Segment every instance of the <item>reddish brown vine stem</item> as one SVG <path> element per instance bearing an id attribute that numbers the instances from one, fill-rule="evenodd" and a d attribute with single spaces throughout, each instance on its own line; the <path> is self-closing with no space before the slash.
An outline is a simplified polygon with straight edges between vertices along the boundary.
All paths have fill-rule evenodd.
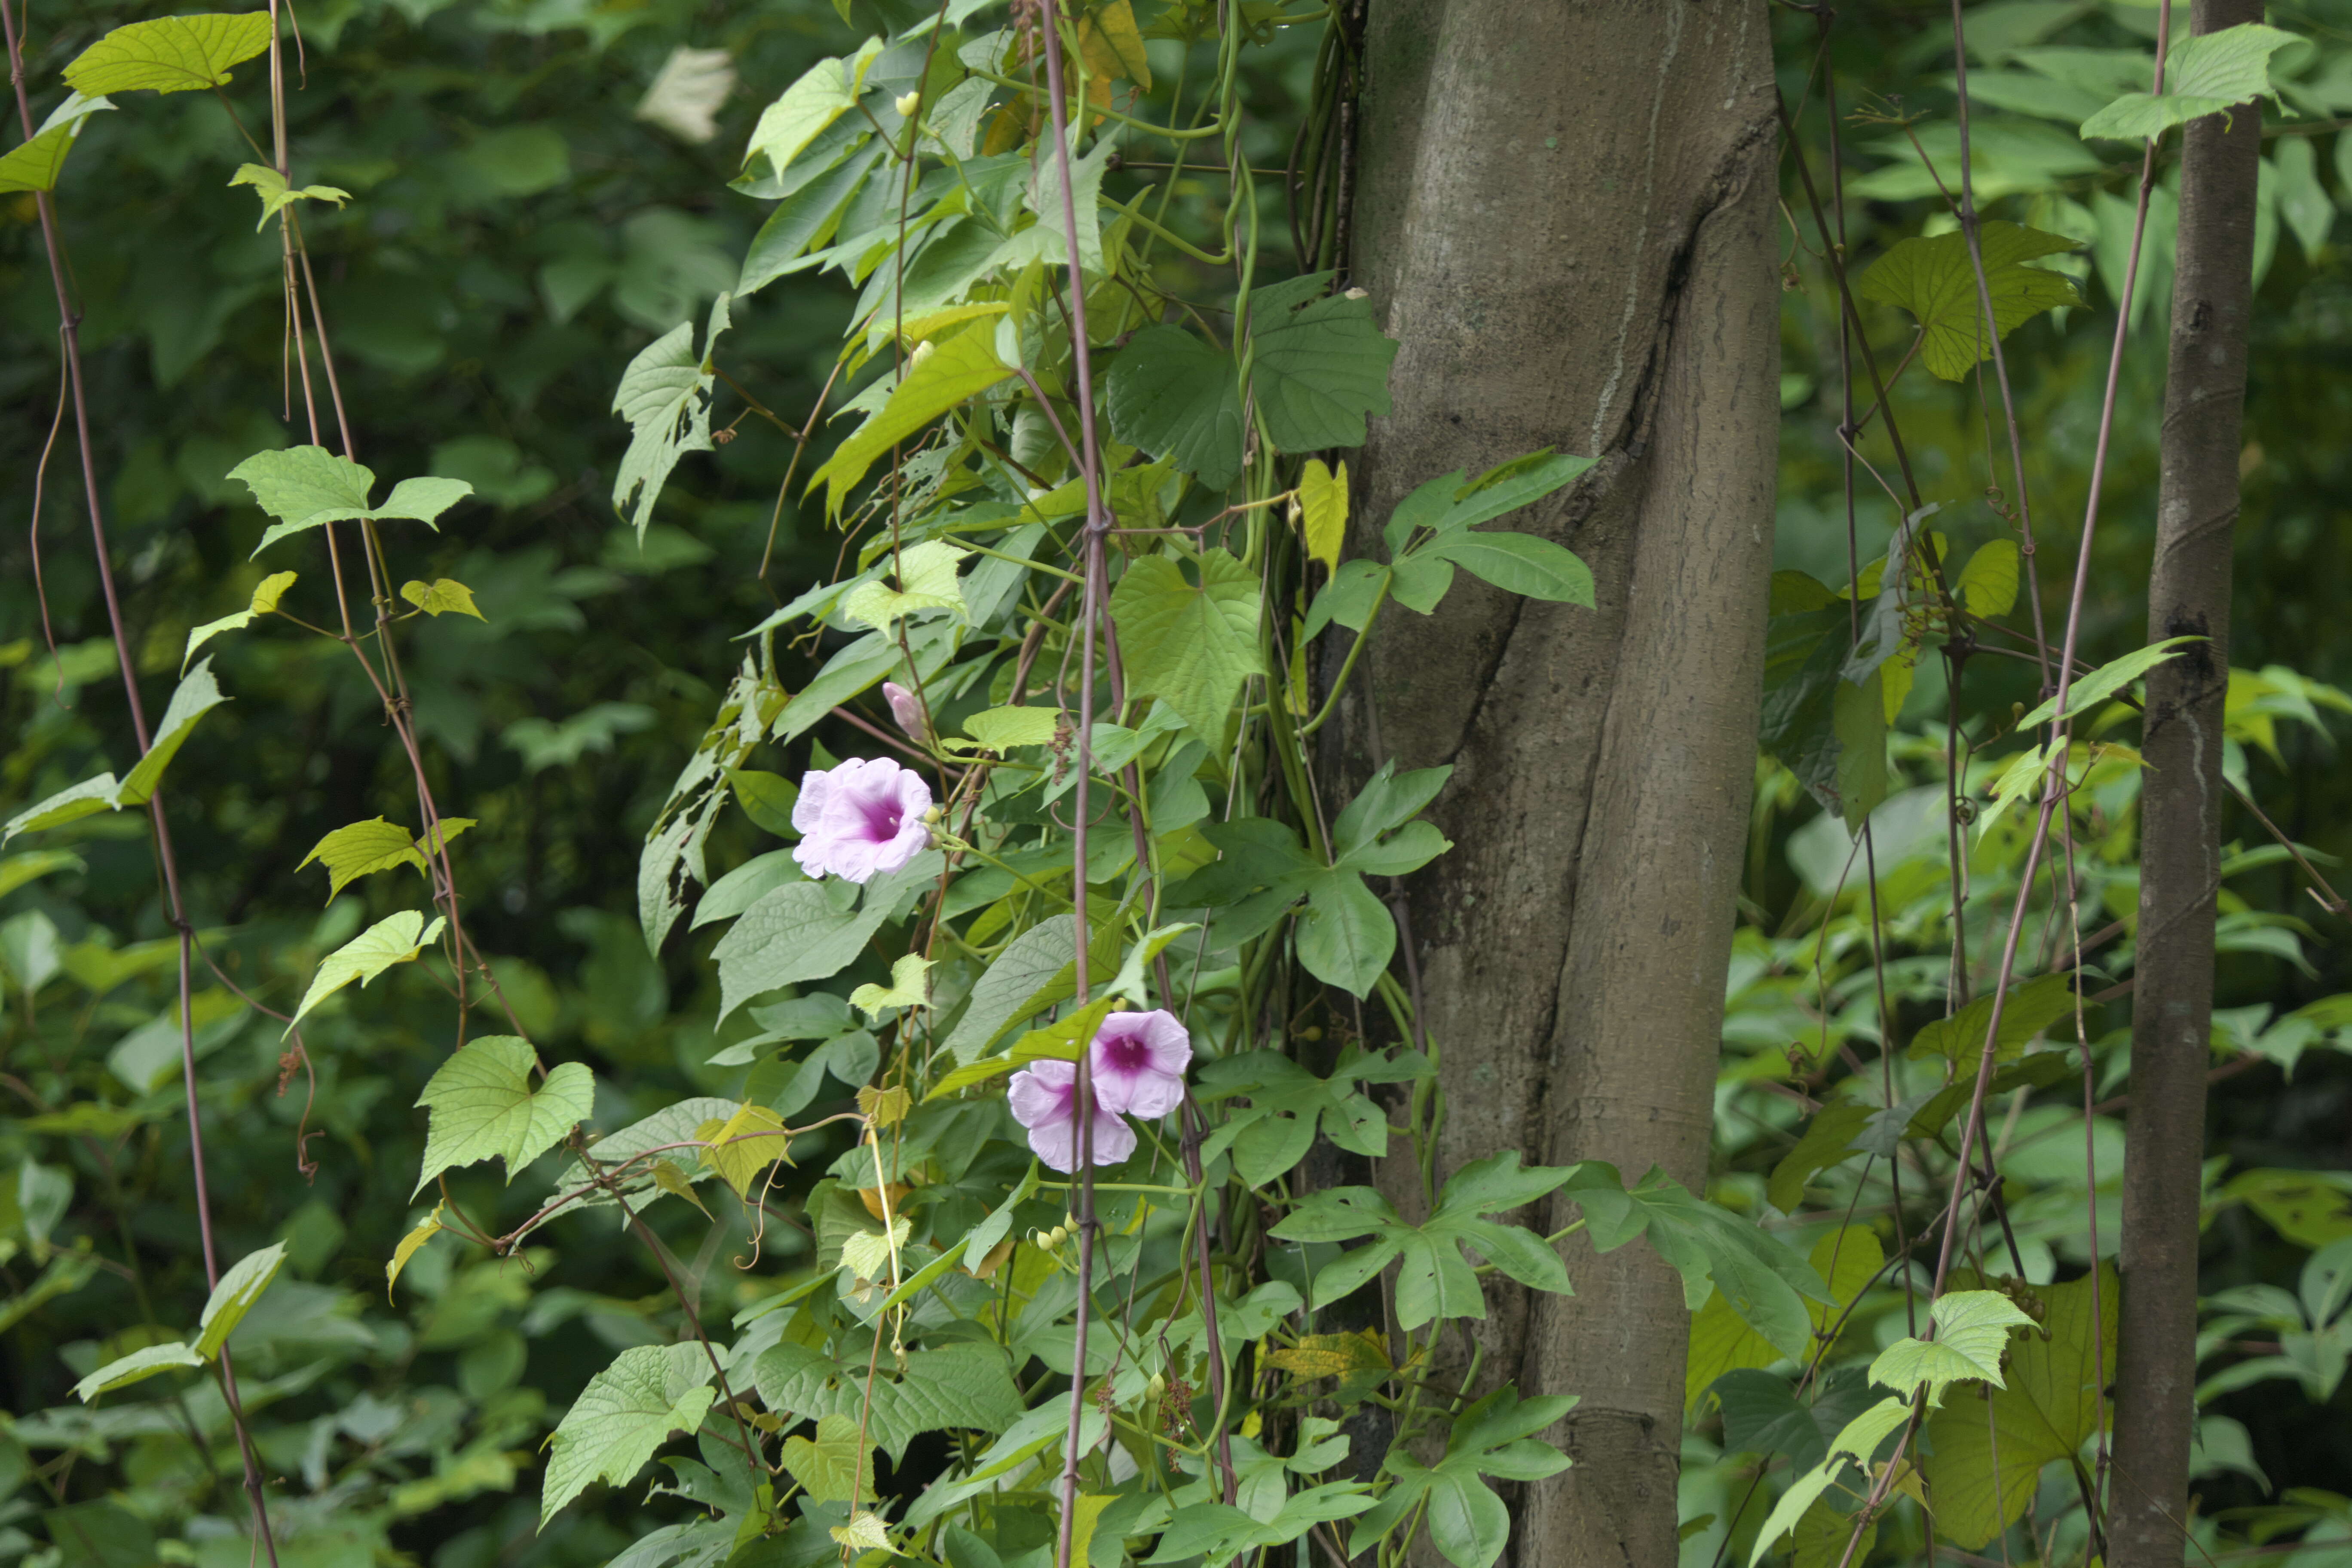
<path id="1" fill-rule="evenodd" d="M 93 552 L 135 739 L 143 756 L 152 745 L 114 577 L 100 494 L 79 337 L 79 313 L 72 301 L 52 195 L 46 190 L 34 193 L 58 313 L 61 346 L 73 410 Z M 187 1113 L 194 1204 L 208 1287 L 217 1288 L 220 1273 L 211 1214 L 195 1068 L 192 1004 L 194 939 L 169 829 L 163 789 L 159 786 L 147 800 L 155 851 L 178 943 L 178 986 L 184 1086 Z M 257 1536 L 274 1568 L 278 1559 L 268 1514 L 259 1465 L 239 1395 L 232 1352 L 223 1345 L 217 1364 L 220 1383 L 236 1433 Z M 29 142 L 35 132 L 26 85 L 21 41 L 11 7 L 0 3 L 0 41 L 5 41 L 14 94 L 24 134 Z"/>

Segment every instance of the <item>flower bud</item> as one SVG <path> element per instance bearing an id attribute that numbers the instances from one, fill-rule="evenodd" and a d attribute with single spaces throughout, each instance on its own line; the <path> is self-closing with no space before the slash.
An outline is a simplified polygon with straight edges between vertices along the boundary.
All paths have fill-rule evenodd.
<path id="1" fill-rule="evenodd" d="M 919 742 L 929 744 L 932 734 L 929 716 L 919 698 L 911 690 L 893 681 L 885 681 L 882 687 L 884 696 L 896 721 L 906 733 Z"/>
<path id="2" fill-rule="evenodd" d="M 1155 1373 L 1147 1383 L 1144 1397 L 1150 1401 L 1157 1401 L 1164 1395 L 1167 1384 L 1162 1375 Z"/>
<path id="3" fill-rule="evenodd" d="M 912 119 L 920 104 L 920 90 L 911 90 L 895 100 L 894 108 L 902 118 Z"/>

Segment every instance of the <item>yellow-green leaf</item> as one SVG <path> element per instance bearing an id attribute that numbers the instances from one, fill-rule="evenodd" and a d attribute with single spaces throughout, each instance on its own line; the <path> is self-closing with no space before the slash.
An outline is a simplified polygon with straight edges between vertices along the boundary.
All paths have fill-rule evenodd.
<path id="1" fill-rule="evenodd" d="M 667 1160 L 656 1158 L 650 1163 L 653 1182 L 661 1191 L 684 1199 L 704 1214 L 707 1219 L 716 1217 L 694 1191 L 691 1182 L 676 1166 Z"/>
<path id="2" fill-rule="evenodd" d="M 911 1097 L 904 1088 L 894 1086 L 885 1089 L 865 1086 L 857 1090 L 856 1100 L 860 1112 L 875 1129 L 886 1128 L 904 1120 L 911 1105 Z"/>
<path id="3" fill-rule="evenodd" d="M 223 631 L 244 629 L 257 616 L 275 612 L 285 592 L 297 578 L 297 573 L 289 571 L 269 574 L 254 591 L 247 608 L 196 627 L 189 633 L 184 655 L 183 673 L 198 647 Z"/>
<path id="4" fill-rule="evenodd" d="M 1956 583 L 1971 614 L 1989 617 L 2005 614 L 2015 605 L 2020 583 L 2020 552 L 2016 541 L 2005 538 L 1990 541 L 1972 554 Z"/>
<path id="5" fill-rule="evenodd" d="M 144 805 L 160 787 L 164 771 L 198 721 L 206 713 L 227 700 L 209 670 L 209 658 L 194 668 L 175 689 L 155 730 L 151 747 L 121 782 L 115 803 L 118 807 Z"/>
<path id="6" fill-rule="evenodd" d="M 289 1037 L 299 1022 L 328 996 L 356 981 L 370 983 L 393 964 L 415 960 L 424 945 L 435 940 L 445 922 L 437 914 L 428 924 L 419 911 L 408 910 L 387 917 L 323 960 L 285 1033 Z"/>
<path id="7" fill-rule="evenodd" d="M 592 1070 L 577 1061 L 556 1064 L 535 1089 L 530 1079 L 536 1058 L 530 1043 L 512 1036 L 489 1036 L 471 1041 L 438 1068 L 415 1103 L 429 1110 L 428 1135 L 416 1191 L 446 1168 L 501 1158 L 509 1181 L 576 1127 L 593 1106 L 594 1087 Z"/>
<path id="8" fill-rule="evenodd" d="M 51 115 L 36 134 L 0 158 L 0 194 L 54 190 L 65 160 L 79 135 L 89 114 L 114 107 L 102 97 L 87 97 L 77 91 Z"/>
<path id="9" fill-rule="evenodd" d="M 1958 382 L 1991 355 L 1991 339 L 1984 328 L 1976 268 L 1964 233 L 1955 230 L 1941 235 L 1901 240 L 1863 276 L 1861 295 L 1897 306 L 1916 317 L 1924 338 L 1919 349 L 1922 362 L 1935 376 Z M 1994 219 L 1981 224 L 1980 249 L 1994 323 L 2001 338 L 2042 311 L 2084 303 L 2072 280 L 2061 273 L 2024 265 L 2034 258 L 2078 249 L 2078 240 Z"/>
<path id="10" fill-rule="evenodd" d="M 478 620 L 486 619 L 477 607 L 470 588 L 454 580 L 444 578 L 428 584 L 415 581 L 405 584 L 401 590 L 404 598 L 431 616 L 452 612 L 470 616 Z"/>
<path id="11" fill-rule="evenodd" d="M 994 708 L 971 715 L 963 721 L 963 730 L 984 748 L 1002 753 L 1020 746 L 1050 744 L 1061 723 L 1059 710 L 1050 707 L 1023 705 Z"/>
<path id="12" fill-rule="evenodd" d="M 701 1163 L 716 1170 L 739 1195 L 748 1200 L 761 1174 L 780 1160 L 789 1164 L 789 1138 L 783 1118 L 765 1106 L 744 1102 L 729 1119 L 704 1121 L 695 1135 L 708 1145 L 701 1152 Z"/>
<path id="13" fill-rule="evenodd" d="M 1308 555 L 1329 570 L 1336 570 L 1350 510 L 1346 463 L 1341 462 L 1335 474 L 1318 459 L 1311 459 L 1306 464 L 1298 488 L 1303 537 Z"/>
<path id="14" fill-rule="evenodd" d="M 281 1268 L 286 1255 L 283 1242 L 246 1256 L 223 1274 L 202 1311 L 194 1352 L 206 1361 L 215 1360 L 227 1339 Z"/>
<path id="15" fill-rule="evenodd" d="M 131 90 L 181 91 L 218 87 L 230 81 L 229 68 L 265 51 L 272 37 L 271 13 L 258 11 L 238 14 L 202 14 L 138 22 L 110 30 L 64 68 L 64 79 L 75 89 L 92 97 Z"/>
<path id="16" fill-rule="evenodd" d="M 874 1512 L 860 1510 L 846 1524 L 829 1527 L 829 1534 L 837 1544 L 854 1551 L 890 1551 L 891 1546 L 885 1521 Z"/>
<path id="17" fill-rule="evenodd" d="M 1129 0 L 1113 0 L 1084 18 L 1079 34 L 1082 54 L 1090 73 L 1102 79 L 1129 79 L 1147 91 L 1152 87 L 1152 78 L 1142 37 Z"/>
<path id="18" fill-rule="evenodd" d="M 396 1246 L 393 1257 L 386 1265 L 387 1297 L 389 1300 L 399 1275 L 416 1253 L 445 1228 L 439 1220 L 444 1207 L 437 1203 L 431 1214 L 405 1235 Z"/>
<path id="19" fill-rule="evenodd" d="M 820 1418 L 814 1441 L 803 1436 L 786 1439 L 780 1456 L 783 1467 L 814 1501 L 845 1502 L 874 1496 L 870 1447 L 863 1441 L 857 1420 L 846 1414 L 832 1413 Z M 875 1520 L 872 1533 L 879 1533 L 879 1521 Z M 887 1537 L 878 1545 L 887 1548 Z"/>
<path id="20" fill-rule="evenodd" d="M 851 994 L 850 1003 L 871 1018 L 878 1018 L 887 1008 L 921 1006 L 927 999 L 927 974 L 934 962 L 916 954 L 906 954 L 894 961 L 890 984 L 887 987 L 868 984 L 858 986 Z"/>
<path id="21" fill-rule="evenodd" d="M 826 486 L 828 512 L 837 513 L 847 492 L 862 479 L 874 461 L 895 444 L 981 393 L 1010 378 L 1013 373 L 999 360 L 996 350 L 997 323 L 984 319 L 961 333 L 924 345 L 930 353 L 917 352 L 904 378 L 882 407 L 844 442 L 811 479 L 812 490 L 820 480 Z"/>
<path id="22" fill-rule="evenodd" d="M 298 870 L 317 860 L 331 873 L 330 902 L 353 879 L 404 865 L 412 865 L 423 876 L 426 868 L 424 856 L 406 829 L 381 816 L 339 828 L 325 836 L 297 867 Z"/>
<path id="23" fill-rule="evenodd" d="M 268 165 L 247 163 L 241 165 L 229 183 L 231 186 L 242 184 L 255 186 L 262 200 L 262 214 L 255 227 L 257 233 L 270 218 L 290 204 L 301 200 L 323 200 L 339 206 L 351 200 L 351 192 L 322 184 L 293 188 L 283 175 Z"/>
<path id="24" fill-rule="evenodd" d="M 899 552 L 896 586 L 885 579 L 864 584 L 844 599 L 839 609 L 845 617 L 881 629 L 920 609 L 950 609 L 961 614 L 966 607 L 957 574 L 959 566 L 970 552 L 938 541 L 927 541 Z"/>
<path id="25" fill-rule="evenodd" d="M 150 1345 L 100 1367 L 76 1384 L 71 1392 L 86 1404 L 100 1394 L 125 1387 L 168 1370 L 182 1367 L 201 1367 L 205 1362 L 183 1342 L 173 1342 L 164 1344 Z"/>

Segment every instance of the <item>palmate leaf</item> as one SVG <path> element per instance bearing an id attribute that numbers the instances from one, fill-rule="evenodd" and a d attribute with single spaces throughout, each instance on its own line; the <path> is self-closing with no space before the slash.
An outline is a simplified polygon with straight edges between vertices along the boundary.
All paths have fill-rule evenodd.
<path id="1" fill-rule="evenodd" d="M 1314 1281 L 1314 1302 L 1320 1307 L 1350 1294 L 1393 1261 L 1402 1260 L 1395 1289 L 1397 1322 L 1410 1331 L 1440 1317 L 1485 1318 L 1486 1308 L 1476 1277 L 1460 1248 L 1471 1247 L 1507 1276 L 1530 1288 L 1566 1293 L 1570 1280 L 1556 1251 L 1529 1231 L 1484 1218 L 1486 1214 L 1529 1205 L 1570 1179 L 1577 1167 L 1522 1167 L 1514 1150 L 1465 1165 L 1445 1184 L 1435 1210 L 1421 1226 L 1408 1226 L 1383 1196 L 1366 1187 L 1339 1187 L 1313 1194 L 1271 1231 L 1277 1238 L 1300 1242 L 1339 1241 L 1370 1236 L 1371 1241 L 1323 1267 Z"/>
<path id="2" fill-rule="evenodd" d="M 1922 331 L 1921 360 L 1930 372 L 1944 380 L 1959 381 L 1991 354 L 1991 341 L 1984 330 L 1976 273 L 1965 234 L 1957 231 L 1900 241 L 1863 276 L 1861 294 L 1907 310 L 1918 321 Z M 2077 240 L 1994 219 L 1980 225 L 1980 247 L 1995 324 L 2001 337 L 2044 310 L 2083 303 L 2073 281 L 2060 273 L 2024 265 L 2034 258 L 2078 249 Z"/>
<path id="3" fill-rule="evenodd" d="M 679 458 L 687 452 L 710 450 L 709 395 L 716 381 L 709 362 L 718 339 L 730 327 L 730 295 L 722 292 L 713 304 L 701 353 L 696 353 L 694 323 L 684 321 L 640 352 L 625 371 L 611 408 L 629 423 L 633 437 L 616 473 L 612 502 L 635 530 L 641 543 L 656 500 Z"/>
<path id="4" fill-rule="evenodd" d="M 138 22 L 110 30 L 65 68 L 63 75 L 69 87 L 91 97 L 137 89 L 172 92 L 219 87 L 230 81 L 229 68 L 267 50 L 272 35 L 272 13 L 259 11 L 239 14 L 202 14 Z"/>
<path id="5" fill-rule="evenodd" d="M 595 1480 L 625 1485 L 673 1433 L 698 1430 L 716 1394 L 709 1385 L 709 1363 L 699 1342 L 673 1346 L 636 1346 L 625 1351 L 589 1383 L 553 1434 L 542 1493 L 541 1526 Z"/>
<path id="6" fill-rule="evenodd" d="M 435 1073 L 415 1103 L 430 1111 L 428 1136 L 416 1192 L 445 1170 L 497 1157 L 505 1163 L 508 1182 L 572 1131 L 593 1108 L 594 1086 L 591 1069 L 575 1061 L 556 1064 L 535 1090 L 530 1078 L 536 1059 L 530 1043 L 512 1036 L 491 1036 L 470 1041 Z"/>
<path id="7" fill-rule="evenodd" d="M 1198 557 L 1199 584 L 1188 580 L 1177 559 L 1161 554 L 1133 562 L 1112 594 L 1129 696 L 1156 696 L 1167 701 L 1202 740 L 1213 746 L 1221 744 L 1233 700 L 1246 678 L 1265 673 L 1257 646 L 1261 595 L 1256 574 L 1223 549 L 1210 549 Z"/>
<path id="8" fill-rule="evenodd" d="M 1454 1419 L 1444 1457 L 1427 1466 L 1399 1445 L 1391 1448 L 1382 1467 L 1394 1479 L 1374 1507 L 1361 1514 L 1348 1547 L 1351 1558 L 1365 1554 L 1425 1497 L 1431 1541 L 1455 1568 L 1491 1568 L 1508 1540 L 1509 1512 L 1486 1481 L 1487 1476 L 1513 1481 L 1538 1480 L 1569 1467 L 1570 1458 L 1554 1446 L 1531 1435 L 1560 1420 L 1578 1402 L 1571 1396 L 1548 1396 L 1524 1401 L 1507 1386 L 1476 1402 Z"/>
<path id="9" fill-rule="evenodd" d="M 330 902 L 353 879 L 403 865 L 413 865 L 422 875 L 426 868 L 424 858 L 406 828 L 380 816 L 334 830 L 323 837 L 297 867 L 298 870 L 316 860 L 320 862 L 331 875 Z"/>
<path id="10" fill-rule="evenodd" d="M 436 914 L 428 924 L 421 913 L 410 910 L 384 918 L 322 961 L 285 1032 L 286 1036 L 326 997 L 356 981 L 370 982 L 394 964 L 415 960 L 423 946 L 436 940 L 445 921 Z"/>

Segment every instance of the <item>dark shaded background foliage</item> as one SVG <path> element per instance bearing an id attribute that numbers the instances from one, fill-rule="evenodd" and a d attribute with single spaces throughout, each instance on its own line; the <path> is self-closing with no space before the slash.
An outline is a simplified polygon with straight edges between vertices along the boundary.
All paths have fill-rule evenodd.
<path id="1" fill-rule="evenodd" d="M 718 414 L 740 437 L 684 469 L 642 546 L 614 520 L 607 492 L 625 432 L 607 410 L 617 373 L 637 349 L 728 287 L 762 208 L 723 189 L 758 108 L 851 32 L 814 0 L 744 10 L 665 0 L 341 0 L 303 14 L 310 83 L 289 98 L 295 177 L 349 188 L 348 211 L 306 210 L 359 455 L 386 480 L 433 471 L 475 483 L 439 535 L 399 534 L 397 574 L 468 583 L 488 621 L 440 620 L 404 645 L 442 809 L 482 821 L 457 852 L 472 927 L 532 1029 L 625 1097 L 733 1088 L 710 1054 L 706 939 L 647 958 L 633 914 L 637 844 L 740 653 L 728 639 L 829 562 L 837 542 L 777 494 L 793 443 L 725 387 Z M 261 1401 L 269 1468 L 314 1489 L 287 1559 L 390 1546 L 439 1564 L 603 1562 L 627 1536 L 579 1509 L 532 1542 L 533 1505 L 506 1490 L 558 1406 L 617 1345 L 666 1335 L 669 1307 L 646 1258 L 616 1233 L 576 1221 L 523 1264 L 465 1262 L 446 1241 L 422 1256 L 395 1310 L 374 1294 L 412 1209 L 404 1194 L 423 1135 L 410 1102 L 448 1047 L 446 998 L 408 975 L 308 1029 L 317 1095 L 298 1068 L 283 1095 L 276 1028 L 252 1016 L 212 1037 L 204 1081 L 215 1210 L 226 1258 L 287 1237 L 302 1285 L 247 1361 L 263 1382 L 325 1357 L 332 1370 Z M 223 476 L 246 454 L 310 436 L 284 396 L 277 242 L 226 179 L 249 155 L 218 101 L 192 94 L 130 102 L 91 121 L 62 188 L 117 567 L 152 710 L 168 694 L 187 626 L 236 609 L 267 566 L 247 561 L 264 519 Z M 0 1177 L 28 1162 L 71 1175 L 72 1197 L 46 1240 L 108 1259 L 79 1290 L 0 1335 L 5 1407 L 21 1417 L 61 1404 L 77 1373 L 189 1317 L 202 1297 L 175 1077 L 146 1089 L 109 1068 L 109 1051 L 167 1005 L 167 935 L 143 823 L 99 817 L 63 836 L 83 864 L 0 896 L 0 922 L 37 911 L 56 926 L 77 990 L 38 1012 L 8 989 Z M 380 814 L 414 821 L 407 770 L 346 654 L 276 628 L 216 644 L 227 707 L 174 768 L 169 799 L 205 950 L 237 984 L 284 1009 L 321 953 L 410 889 L 362 882 L 321 915 L 324 876 L 293 867 L 328 829 Z M 14 808 L 131 753 L 68 447 L 47 463 L 36 578 L 26 523 L 57 386 L 53 303 L 29 196 L 0 199 L 0 799 Z M 2259 297 L 2235 657 L 2352 687 L 2352 643 L 2340 631 L 2352 377 L 2352 277 L 2341 247 L 2281 239 Z M 2111 316 L 2095 287 L 2093 309 L 2025 327 L 2014 341 L 2046 560 L 2072 556 Z M 2163 348 L 2160 300 L 2130 352 L 2094 592 L 2093 657 L 2140 641 Z M 1845 577 L 1822 300 L 1790 295 L 1780 561 Z M 2218 1090 L 2212 1150 L 2250 1164 L 2341 1168 L 2352 1163 L 2352 1062 L 2315 1052 L 2287 1086 L 2262 1067 Z M 738 306 L 723 363 L 766 409 L 797 422 L 822 384 L 849 294 L 803 273 Z M 1830 51 L 1842 80 L 1937 109 L 1948 101 L 1944 9 L 1914 0 L 1842 23 Z M 237 1502 L 174 1436 L 93 1431 L 59 1489 L 78 1500 L 132 1483 L 226 1522 Z M 2345 1423 L 2255 1389 L 2229 1400 L 2274 1483 L 2352 1489 Z M 2338 855 L 2352 847 L 2345 773 L 2324 734 L 2284 729 L 2284 768 L 2255 764 L 2263 801 L 2296 838 Z M 1897 397 L 1929 489 L 1962 516 L 1982 487 L 1983 440 L 1962 391 L 1914 375 Z M 674 46 L 727 48 L 742 76 L 712 142 L 690 146 L 630 113 Z M 2293 1006 L 2349 987 L 2338 922 L 2303 903 L 2310 970 L 2259 954 L 2225 957 L 2223 1004 Z M 32 6 L 27 76 L 46 110 L 61 65 L 110 26 L 166 7 Z M 2208 1282 L 2289 1278 L 2301 1257 L 2238 1209 L 2213 1228 Z M 737 1304 L 740 1232 L 702 1237 L 665 1205 L 711 1313 Z M 1 1445 L 0 1557 L 44 1535 L 14 1441 Z M 1267 161 L 1278 162 L 1305 58 L 1256 84 Z M 1918 202 L 1854 202 L 1855 251 L 1916 228 Z M 519 1220 L 528 1201 L 478 1172 L 454 1185 L 475 1214 Z M 41 1269 L 20 1182 L 5 1285 L 21 1291 Z M 1784 93 L 1801 95 L 1812 23 L 1784 16 Z M 723 868 L 768 841 L 730 812 L 711 849 Z M 268 124 L 257 61 L 226 95 L 246 127 Z M 1751 899 L 1777 913 L 1801 895 L 1776 854 Z M 1885 547 L 1892 508 L 1864 496 L 1863 559 Z M 1979 665 L 1970 677 L 2032 702 L 2030 674 Z M 307 1100 L 317 1178 L 298 1174 L 296 1134 Z M 2121 43 L 2138 36 L 2126 9 L 2084 23 Z M 94 1099 L 115 1111 L 81 1124 L 39 1117 Z M 2252 1484 L 2226 1480 L 2210 1500 L 2254 1500 Z M 763 1241 L 772 1262 L 796 1247 L 780 1225 Z M 1802 131 L 1821 167 L 1819 99 Z M 2283 868 L 2270 907 L 2301 898 Z"/>

